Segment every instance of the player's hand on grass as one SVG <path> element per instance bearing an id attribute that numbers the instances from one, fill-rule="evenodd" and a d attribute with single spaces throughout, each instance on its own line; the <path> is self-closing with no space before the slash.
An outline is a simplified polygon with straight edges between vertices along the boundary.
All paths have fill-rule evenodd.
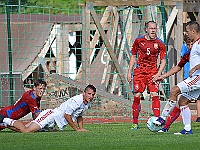
<path id="1" fill-rule="evenodd" d="M 83 128 L 79 128 L 75 131 L 80 132 L 87 132 L 90 131 Z"/>

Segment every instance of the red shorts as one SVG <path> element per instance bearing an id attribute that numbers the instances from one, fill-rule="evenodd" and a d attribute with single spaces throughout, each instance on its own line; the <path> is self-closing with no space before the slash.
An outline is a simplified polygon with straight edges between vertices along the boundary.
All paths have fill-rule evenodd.
<path id="1" fill-rule="evenodd" d="M 140 93 L 144 92 L 147 86 L 149 92 L 158 92 L 159 87 L 158 86 L 158 85 L 153 82 L 152 79 L 153 77 L 152 76 L 157 74 L 158 72 L 158 68 L 142 69 L 144 68 L 135 68 L 134 71 L 134 76 L 133 80 L 134 92 L 139 93 L 140 91 Z"/>

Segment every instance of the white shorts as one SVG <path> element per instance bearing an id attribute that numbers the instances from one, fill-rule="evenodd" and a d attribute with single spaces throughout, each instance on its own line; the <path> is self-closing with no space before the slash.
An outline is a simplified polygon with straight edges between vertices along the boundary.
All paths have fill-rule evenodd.
<path id="1" fill-rule="evenodd" d="M 180 89 L 181 92 L 183 96 L 187 98 L 189 100 L 197 100 L 200 94 L 200 76 L 194 76 L 191 78 L 189 77 L 183 81 L 177 84 L 177 85 Z"/>
<path id="2" fill-rule="evenodd" d="M 37 123 L 40 127 L 41 129 L 47 125 L 52 125 L 50 124 L 54 123 L 54 114 L 53 109 L 49 109 L 42 111 L 35 120 L 34 120 L 31 122 Z"/>

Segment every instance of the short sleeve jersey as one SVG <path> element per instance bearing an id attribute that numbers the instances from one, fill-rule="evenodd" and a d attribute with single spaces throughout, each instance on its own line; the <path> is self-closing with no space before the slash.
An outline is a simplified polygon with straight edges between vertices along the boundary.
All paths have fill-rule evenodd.
<path id="1" fill-rule="evenodd" d="M 200 61 L 200 38 L 196 40 L 192 47 L 190 54 L 190 62 L 189 60 L 190 64 L 190 69 L 191 69 L 197 65 L 199 65 L 200 63 L 199 59 Z M 196 70 L 192 75 L 194 76 L 195 75 L 200 75 L 200 70 Z"/>
<path id="2" fill-rule="evenodd" d="M 148 66 L 153 67 L 157 67 L 157 63 L 158 55 L 160 55 L 160 59 L 162 60 L 165 59 L 166 55 L 166 49 L 165 45 L 161 39 L 157 38 L 153 40 L 148 40 L 144 37 L 146 36 L 139 36 L 134 42 L 132 48 L 132 55 L 136 55 L 138 56 L 137 65 L 141 66 L 139 67 Z"/>
<path id="3" fill-rule="evenodd" d="M 86 103 L 88 104 L 86 106 L 83 102 L 83 95 L 81 94 L 76 96 L 75 96 L 69 99 L 65 102 L 60 105 L 59 107 L 54 109 L 55 115 L 55 120 L 59 128 L 62 129 L 67 123 L 68 125 L 68 123 L 64 117 L 65 114 L 67 114 L 71 115 L 73 121 L 76 121 L 76 119 L 78 116 L 82 116 L 85 111 L 86 110 L 90 107 L 90 103 Z"/>
<path id="4" fill-rule="evenodd" d="M 188 78 L 189 76 L 189 71 L 190 67 L 189 60 L 184 66 L 184 79 Z M 187 46 L 185 42 L 182 46 L 181 51 L 181 56 L 182 58 L 185 54 L 190 53 L 189 48 L 188 50 Z"/>
<path id="5" fill-rule="evenodd" d="M 184 68 L 184 66 L 188 61 L 189 63 L 190 56 L 190 52 L 189 51 L 187 52 L 182 56 L 180 62 L 179 60 L 178 66 L 182 68 L 183 66 Z"/>
<path id="6" fill-rule="evenodd" d="M 0 114 L 2 114 L 12 119 L 16 119 L 15 120 L 19 119 L 23 117 L 29 113 L 32 112 L 30 113 L 35 113 L 40 112 L 40 102 L 41 98 L 36 98 L 33 93 L 33 90 L 30 90 L 26 92 L 15 102 L 16 103 L 10 106 L 7 106 L 3 108 L 0 110 Z"/>

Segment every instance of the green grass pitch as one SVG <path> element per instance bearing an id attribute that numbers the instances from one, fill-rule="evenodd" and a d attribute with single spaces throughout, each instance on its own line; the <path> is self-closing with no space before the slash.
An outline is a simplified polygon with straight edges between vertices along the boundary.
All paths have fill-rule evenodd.
<path id="1" fill-rule="evenodd" d="M 87 132 L 76 132 L 72 130 L 68 125 L 64 131 L 54 132 L 48 132 L 26 133 L 20 133 L 14 132 L 8 129 L 1 131 L 0 140 L 0 150 L 200 150 L 200 123 L 192 122 L 193 135 L 175 135 L 172 133 L 182 131 L 183 125 L 179 122 L 175 122 L 170 128 L 169 132 L 165 133 L 154 133 L 148 130 L 145 123 L 140 123 L 140 129 L 136 131 L 130 129 L 132 123 L 119 123 L 97 124 L 85 124 L 85 128 L 91 131 Z"/>

